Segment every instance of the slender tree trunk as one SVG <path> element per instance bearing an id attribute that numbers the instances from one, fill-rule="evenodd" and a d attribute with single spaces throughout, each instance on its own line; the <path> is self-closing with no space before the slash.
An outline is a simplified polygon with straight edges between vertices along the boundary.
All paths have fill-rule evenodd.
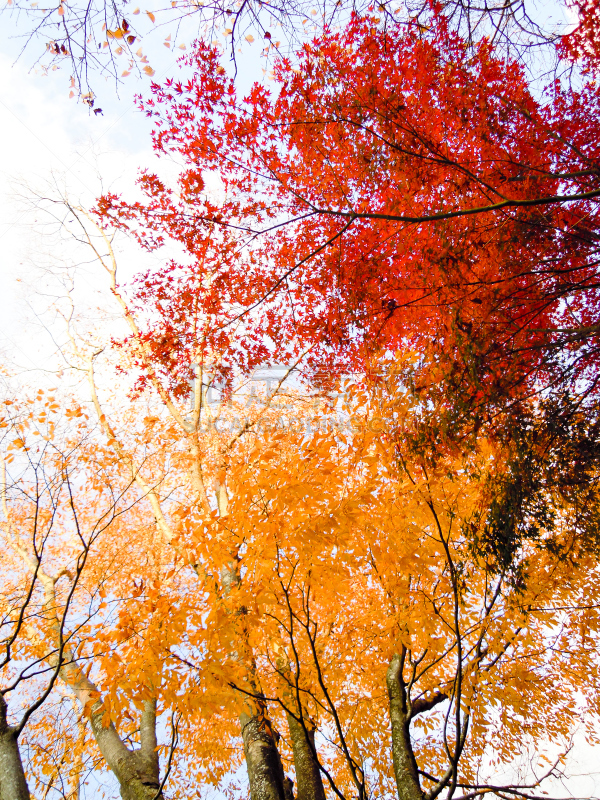
<path id="1" fill-rule="evenodd" d="M 240 721 L 251 796 L 251 800 L 286 800 L 286 789 L 284 772 L 272 727 L 268 719 L 257 704 L 257 708 L 250 714 L 243 711 L 240 715 Z"/>
<path id="2" fill-rule="evenodd" d="M 399 800 L 423 800 L 424 795 L 420 786 L 417 764 L 414 755 L 410 738 L 410 710 L 405 686 L 402 675 L 403 662 L 399 654 L 394 654 L 388 668 L 386 678 L 389 700 L 389 705 L 392 733 L 392 747 L 393 763 Z"/>
<path id="3" fill-rule="evenodd" d="M 118 779 L 122 800 L 162 800 L 162 793 L 158 794 L 160 786 L 159 773 L 159 757 L 156 748 L 156 699 L 145 700 L 140 725 L 140 748 L 132 751 L 124 744 L 112 722 L 105 726 L 103 722 L 104 710 L 98 689 L 81 670 L 69 648 L 63 645 L 62 653 L 66 663 L 60 669 L 60 676 L 71 689 L 84 710 L 93 698 L 97 698 L 91 707 L 90 724 L 95 740 L 108 766 Z M 55 593 L 55 580 L 40 572 L 40 577 L 44 585 L 46 605 L 56 634 L 58 648 L 60 627 L 56 610 L 58 606 Z"/>
<path id="4" fill-rule="evenodd" d="M 276 665 L 282 679 L 280 691 L 283 704 L 286 710 L 286 715 L 292 748 L 296 778 L 297 800 L 326 800 L 323 784 L 315 747 L 315 726 L 304 708 L 300 708 L 299 704 L 295 677 L 291 670 L 289 661 L 284 647 L 279 647 Z"/>
<path id="5" fill-rule="evenodd" d="M 243 709 L 239 716 L 251 796 L 251 800 L 292 800 L 290 782 L 285 776 L 274 732 L 267 713 L 267 706 L 262 694 L 252 653 L 249 646 L 245 619 L 246 611 L 243 607 L 235 611 L 240 624 L 237 650 L 233 655 L 236 660 L 244 665 L 247 675 L 245 688 L 249 694 L 240 693 L 243 703 Z M 223 566 L 220 574 L 224 597 L 230 596 L 241 584 L 238 553 L 232 552 L 230 562 Z M 228 498 L 225 484 L 219 482 L 215 487 L 219 515 L 224 518 L 228 512 Z"/>
<path id="6" fill-rule="evenodd" d="M 156 731 L 156 700 L 145 700 L 141 716 L 140 729 L 140 747 L 132 751 L 123 743 L 112 721 L 106 727 L 103 722 L 104 712 L 102 702 L 99 698 L 91 707 L 90 722 L 93 735 L 104 760 L 119 782 L 121 800 L 163 800 L 162 792 L 158 794 L 160 786 Z M 100 695 L 96 687 L 73 663 L 61 670 L 61 676 L 70 687 L 84 708 L 92 697 Z"/>
<path id="7" fill-rule="evenodd" d="M 325 793 L 319 767 L 315 757 L 315 731 L 309 720 L 304 716 L 304 726 L 292 714 L 287 713 L 287 718 L 294 759 L 296 777 L 297 800 L 325 800 Z"/>
<path id="8" fill-rule="evenodd" d="M 71 689 L 83 708 L 87 706 L 93 698 L 98 698 L 92 705 L 89 721 L 96 743 L 107 765 L 119 781 L 121 800 L 162 800 L 162 793 L 157 796 L 160 785 L 159 776 L 159 757 L 156 749 L 156 703 L 154 699 L 145 701 L 140 723 L 140 749 L 130 750 L 122 741 L 112 721 L 106 727 L 104 723 L 104 709 L 98 688 L 86 677 L 73 659 L 60 669 L 60 676 Z"/>
<path id="9" fill-rule="evenodd" d="M 268 715 L 267 705 L 263 696 L 252 653 L 249 649 L 244 618 L 246 609 L 241 609 L 237 612 L 240 619 L 241 631 L 238 639 L 239 647 L 233 655 L 244 666 L 246 673 L 244 691 L 239 693 L 243 706 L 239 716 L 251 796 L 251 800 L 293 800 L 290 789 L 286 781 L 274 731 Z M 225 594 L 229 594 L 240 582 L 238 564 L 234 562 L 223 569 L 222 578 Z"/>
<path id="10" fill-rule="evenodd" d="M 30 795 L 21 760 L 16 730 L 7 723 L 7 705 L 3 695 L 0 695 L 0 800 L 30 800 Z"/>
<path id="11" fill-rule="evenodd" d="M 144 701 L 144 710 L 142 714 L 140 728 L 140 749 L 130 750 L 122 741 L 112 722 L 106 727 L 102 724 L 103 712 L 100 700 L 93 706 L 90 721 L 95 740 L 107 764 L 118 780 L 122 800 L 154 800 L 159 790 L 159 758 L 156 749 L 156 702 L 152 700 Z M 162 800 L 162 792 L 156 800 Z"/>

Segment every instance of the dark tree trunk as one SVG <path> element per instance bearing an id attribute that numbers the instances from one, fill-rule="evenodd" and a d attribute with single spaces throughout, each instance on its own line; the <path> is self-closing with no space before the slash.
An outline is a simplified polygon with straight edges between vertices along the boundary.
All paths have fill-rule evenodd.
<path id="1" fill-rule="evenodd" d="M 417 766 L 410 739 L 410 721 L 411 715 L 405 686 L 402 675 L 402 658 L 395 653 L 388 667 L 386 678 L 389 700 L 389 705 L 392 733 L 392 747 L 393 763 L 399 800 L 423 800 L 424 795 L 420 785 Z"/>
<path id="2" fill-rule="evenodd" d="M 287 717 L 294 759 L 296 779 L 297 800 L 325 800 L 325 793 L 319 767 L 315 757 L 315 731 L 308 719 L 304 718 L 304 726 L 288 712 Z"/>
<path id="3" fill-rule="evenodd" d="M 246 609 L 242 607 L 235 611 L 240 627 L 237 645 L 232 655 L 246 669 L 245 692 L 240 692 L 240 698 L 243 703 L 243 710 L 239 716 L 251 797 L 251 800 L 290 800 L 290 790 L 286 780 L 274 732 L 268 716 L 267 706 L 262 694 L 252 653 L 248 645 L 245 619 Z M 222 567 L 221 578 L 224 596 L 230 596 L 241 584 L 238 555 L 234 551 L 231 555 L 231 561 Z M 227 496 L 224 487 L 220 486 L 217 491 L 217 498 L 220 515 L 225 517 L 227 509 Z"/>
<path id="4" fill-rule="evenodd" d="M 285 778 L 282 765 L 273 730 L 269 720 L 261 711 L 261 707 L 258 703 L 252 713 L 241 712 L 240 719 L 245 757 L 250 787 L 251 800 L 286 800 Z"/>
<path id="5" fill-rule="evenodd" d="M 3 695 L 0 695 L 0 800 L 30 800 L 30 795 L 21 760 L 16 730 L 7 723 L 7 705 Z"/>
<path id="6" fill-rule="evenodd" d="M 295 800 L 293 791 L 294 783 L 287 775 L 284 779 L 284 790 L 285 800 Z"/>
<path id="7" fill-rule="evenodd" d="M 297 800 L 326 800 L 323 784 L 315 747 L 315 726 L 304 708 L 300 707 L 297 690 L 296 679 L 291 669 L 287 655 L 283 647 L 279 649 L 277 661 L 277 667 L 282 679 L 281 690 L 281 696 L 286 713 L 292 748 L 296 779 Z"/>

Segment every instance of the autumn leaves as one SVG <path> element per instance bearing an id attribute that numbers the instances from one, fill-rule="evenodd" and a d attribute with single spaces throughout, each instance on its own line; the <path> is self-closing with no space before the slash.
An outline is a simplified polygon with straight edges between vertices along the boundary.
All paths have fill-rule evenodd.
<path id="1" fill-rule="evenodd" d="M 64 201 L 86 251 L 106 281 L 106 295 L 122 327 L 82 332 L 67 314 L 64 357 L 83 382 L 69 399 L 38 396 L 6 404 L 2 539 L 9 574 L 2 588 L 3 685 L 16 725 L 0 724 L 0 799 L 41 795 L 82 796 L 89 771 L 128 800 L 199 796 L 210 787 L 255 800 L 316 800 L 396 796 L 402 800 L 537 796 L 559 772 L 574 731 L 574 707 L 592 737 L 596 687 L 598 498 L 597 327 L 597 86 L 553 85 L 549 99 L 537 99 L 519 65 L 501 57 L 488 38 L 474 44 L 460 37 L 436 6 L 426 27 L 412 22 L 387 28 L 368 15 L 304 44 L 296 63 L 280 59 L 275 92 L 257 84 L 240 100 L 214 49 L 201 44 L 189 63 L 192 75 L 157 86 L 144 108 L 155 120 L 154 148 L 182 165 L 174 187 L 150 173 L 141 177 L 142 201 L 104 195 L 93 212 Z M 118 236 L 125 234 L 151 253 L 182 252 L 123 285 L 119 278 Z M 274 362 L 286 366 L 258 392 L 249 384 L 254 371 Z M 521 760 L 525 747 L 536 754 L 555 748 L 546 774 Z M 24 771 L 18 743 L 27 742 Z"/>
<path id="2" fill-rule="evenodd" d="M 124 798 L 154 798 L 166 777 L 171 796 L 188 796 L 204 785 L 230 781 L 243 753 L 253 797 L 289 797 L 291 777 L 296 797 L 367 796 L 378 790 L 419 798 L 450 790 L 459 796 L 489 792 L 495 765 L 511 763 L 521 754 L 524 735 L 533 748 L 545 749 L 549 730 L 555 742 L 568 742 L 573 720 L 572 699 L 589 693 L 597 626 L 594 553 L 579 536 L 580 494 L 560 496 L 556 515 L 514 547 L 508 564 L 473 543 L 482 540 L 507 470 L 503 448 L 482 436 L 470 453 L 425 458 L 414 449 L 421 403 L 404 386 L 404 375 L 392 361 L 379 387 L 349 386 L 344 411 L 353 417 L 353 427 L 308 435 L 289 426 L 266 438 L 250 417 L 236 433 L 171 417 L 166 396 L 150 415 L 139 396 L 118 395 L 95 384 L 99 413 L 112 433 L 96 427 L 94 411 L 77 410 L 61 433 L 42 427 L 47 410 L 25 409 L 5 430 L 10 438 L 18 424 L 27 428 L 27 469 L 21 460 L 18 480 L 6 480 L 3 543 L 11 565 L 3 595 L 7 688 L 21 686 L 30 702 L 45 701 L 23 730 L 36 755 L 26 763 L 35 786 L 82 786 L 87 769 L 112 770 Z M 279 388 L 262 402 L 261 413 L 275 418 L 309 413 L 303 391 Z M 242 381 L 216 413 L 238 415 L 247 400 Z M 29 443 L 38 433 L 49 446 L 41 451 Z M 117 370 L 123 355 L 119 347 L 110 355 Z M 383 435 L 370 429 L 373 417 L 383 425 Z M 202 371 L 196 374 L 201 397 Z"/>

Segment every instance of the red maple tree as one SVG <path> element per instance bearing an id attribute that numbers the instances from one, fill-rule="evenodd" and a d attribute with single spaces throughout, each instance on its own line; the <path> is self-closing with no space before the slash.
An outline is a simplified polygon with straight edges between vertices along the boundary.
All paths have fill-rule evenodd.
<path id="1" fill-rule="evenodd" d="M 154 248 L 170 238 L 183 246 L 192 259 L 186 266 L 172 263 L 159 275 L 144 276 L 139 295 L 160 297 L 159 320 L 148 334 L 172 374 L 179 363 L 189 370 L 184 334 L 187 303 L 201 304 L 207 321 L 200 340 L 248 369 L 268 356 L 282 359 L 305 352 L 312 371 L 334 376 L 348 369 L 364 370 L 374 354 L 406 347 L 419 354 L 422 374 L 415 377 L 417 387 L 442 388 L 442 402 L 464 410 L 490 409 L 545 386 L 576 384 L 586 392 L 595 391 L 598 347 L 598 199 L 600 195 L 599 88 L 591 79 L 576 90 L 553 81 L 543 92 L 534 93 L 521 66 L 501 58 L 487 40 L 468 46 L 437 12 L 429 29 L 415 24 L 385 28 L 373 17 L 355 17 L 342 32 L 329 32 L 303 47 L 296 63 L 281 57 L 275 66 L 273 91 L 257 84 L 241 99 L 213 49 L 201 44 L 187 63 L 190 79 L 153 86 L 153 97 L 142 106 L 155 119 L 154 146 L 159 153 L 176 153 L 183 163 L 176 192 L 148 173 L 140 180 L 148 202 L 132 204 L 110 195 L 98 204 L 104 223 L 133 228 L 144 246 Z M 218 173 L 224 189 L 216 195 L 205 190 L 208 173 Z"/>

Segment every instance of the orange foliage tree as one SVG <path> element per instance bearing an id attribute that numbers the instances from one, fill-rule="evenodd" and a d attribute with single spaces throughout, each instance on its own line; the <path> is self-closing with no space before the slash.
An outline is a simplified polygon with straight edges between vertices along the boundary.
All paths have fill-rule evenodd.
<path id="1" fill-rule="evenodd" d="M 109 721 L 110 698 L 103 698 L 89 676 L 92 665 L 107 660 L 101 638 L 111 618 L 105 599 L 108 591 L 117 593 L 113 601 L 117 606 L 124 587 L 113 581 L 119 574 L 119 557 L 106 539 L 108 531 L 116 533 L 135 502 L 102 447 L 90 446 L 92 434 L 86 415 L 76 402 L 65 403 L 42 390 L 18 402 L 7 400 L 3 419 L 2 540 L 4 575 L 2 590 L 2 772 L 0 786 L 1 800 L 30 798 L 17 741 L 25 737 L 30 764 L 34 769 L 36 787 L 46 797 L 52 789 L 70 797 L 78 796 L 83 771 L 84 717 L 88 717 L 93 733 L 106 760 L 115 768 L 115 746 L 121 744 L 120 761 L 128 753 Z M 116 773 L 135 783 L 135 765 L 124 763 Z M 64 689 L 71 689 L 73 701 L 79 701 L 80 709 L 74 713 Z M 134 533 L 127 537 L 134 553 L 141 555 Z M 16 718 L 16 724 L 8 725 L 8 714 Z M 72 711 L 63 712 L 63 700 Z M 158 759 L 151 746 L 150 759 Z"/>
<path id="2" fill-rule="evenodd" d="M 123 798 L 187 797 L 207 784 L 224 785 L 245 759 L 251 797 L 345 798 L 397 791 L 398 798 L 474 797 L 494 791 L 499 797 L 538 796 L 544 777 L 557 776 L 581 713 L 593 738 L 595 639 L 599 622 L 595 590 L 596 560 L 578 536 L 578 505 L 558 495 L 547 498 L 554 514 L 506 565 L 471 546 L 475 533 L 485 533 L 495 495 L 495 473 L 503 470 L 496 447 L 481 438 L 476 450 L 429 463 L 411 449 L 411 428 L 419 402 L 405 390 L 401 372 L 377 392 L 349 386 L 346 408 L 321 408 L 312 433 L 293 422 L 303 399 L 295 396 L 293 408 L 258 407 L 248 412 L 247 397 L 232 395 L 220 413 L 233 421 L 244 406 L 249 426 L 243 434 L 198 428 L 208 508 L 194 496 L 188 432 L 178 431 L 171 417 L 139 396 L 113 413 L 117 380 L 110 381 L 112 399 L 94 382 L 106 443 L 96 439 L 84 461 L 88 483 L 74 483 L 67 508 L 76 510 L 79 531 L 90 530 L 98 517 L 108 523 L 88 549 L 69 617 L 59 583 L 74 584 L 63 528 L 55 558 L 64 576 L 47 564 L 37 572 L 44 591 L 23 629 L 20 662 L 48 666 L 56 682 L 39 715 L 28 720 L 29 767 L 48 797 L 72 781 L 83 793 L 82 766 L 113 770 Z M 525 752 L 532 759 L 529 774 L 516 781 L 497 778 Z M 118 488 L 130 494 L 120 515 L 99 513 Z M 558 751 L 541 776 L 535 765 L 550 741 Z M 59 711 L 66 695 L 75 701 L 77 720 L 62 719 Z M 26 526 L 16 502 L 7 505 L 7 524 Z M 65 631 L 62 649 L 57 645 L 56 611 Z M 16 566 L 28 573 L 27 557 L 15 550 Z M 111 475 L 107 483 L 96 477 L 100 500 L 94 503 L 94 475 Z"/>
<path id="3" fill-rule="evenodd" d="M 574 704 L 579 701 L 593 738 L 594 643 L 598 624 L 594 586 L 596 560 L 580 533 L 584 500 L 592 532 L 598 499 L 574 490 L 569 497 L 545 483 L 545 515 L 524 507 L 521 522 L 535 524 L 537 533 L 523 538 L 506 558 L 473 542 L 484 541 L 497 518 L 498 480 L 510 470 L 503 450 L 480 433 L 471 453 L 456 447 L 442 458 L 414 446 L 422 402 L 406 381 L 416 357 L 398 354 L 374 370 L 388 376 L 377 384 L 348 386 L 346 405 L 290 383 L 289 366 L 266 393 L 250 391 L 247 361 L 237 370 L 233 354 L 243 349 L 249 327 L 219 332 L 225 306 L 207 305 L 201 291 L 176 296 L 177 271 L 147 275 L 129 290 L 119 285 L 113 239 L 80 209 L 70 206 L 98 260 L 130 335 L 110 341 L 101 330 L 79 334 L 74 315 L 67 313 L 71 364 L 86 376 L 87 414 L 97 422 L 89 450 L 111 470 L 110 486 L 132 493 L 131 509 L 110 525 L 90 566 L 88 587 L 99 586 L 116 613 L 76 632 L 81 645 L 69 655 L 74 665 L 92 664 L 89 676 L 60 671 L 61 684 L 78 699 L 88 726 L 78 745 L 83 759 L 115 773 L 123 798 L 186 797 L 212 783 L 244 796 L 231 777 L 244 762 L 252 800 L 317 800 L 395 792 L 402 798 L 538 795 L 545 788 L 535 763 L 516 781 L 497 778 L 527 750 L 533 760 L 551 743 L 559 749 L 544 775 L 557 776 L 575 727 Z M 204 270 L 196 278 L 212 303 L 223 238 L 204 246 Z M 180 299 L 188 305 L 177 317 L 172 308 Z M 182 290 L 195 273 L 182 271 Z M 253 367 L 265 357 L 257 347 Z M 41 752 L 36 763 L 49 770 Z"/>
<path id="4" fill-rule="evenodd" d="M 46 795 L 79 791 L 84 764 L 111 772 L 124 800 L 188 797 L 213 784 L 238 797 L 248 792 L 234 774 L 244 764 L 251 800 L 325 800 L 396 792 L 399 800 L 540 796 L 546 779 L 558 775 L 580 710 L 593 739 L 597 642 L 598 428 L 595 417 L 597 356 L 597 86 L 589 81 L 578 93 L 553 84 L 549 98 L 536 100 L 519 65 L 502 59 L 489 41 L 464 42 L 435 8 L 429 25 L 384 29 L 374 17 L 354 18 L 342 32 L 327 32 L 300 52 L 300 70 L 283 58 L 276 67 L 277 93 L 257 86 L 240 102 L 214 51 L 201 45 L 190 62 L 190 81 L 157 86 L 145 109 L 156 116 L 155 148 L 181 156 L 184 166 L 174 191 L 153 175 L 143 175 L 144 203 L 104 196 L 94 214 L 66 203 L 102 273 L 126 336 L 79 326 L 72 307 L 65 313 L 69 343 L 64 352 L 87 397 L 64 407 L 65 438 L 52 465 L 58 486 L 51 530 L 60 545 L 45 564 L 35 562 L 37 529 L 28 510 L 32 479 L 22 478 L 4 512 L 7 549 L 16 526 L 27 532 L 24 546 L 10 551 L 16 603 L 7 613 L 7 641 L 22 641 L 22 660 L 38 664 L 48 678 L 26 716 L 31 775 Z M 183 247 L 186 255 L 120 286 L 112 234 L 127 229 L 149 251 L 169 242 Z M 527 751 L 535 760 L 550 740 L 558 752 L 541 777 L 534 763 L 514 781 L 498 778 Z M 266 391 L 251 391 L 252 373 L 270 361 L 287 365 Z M 35 416 L 10 445 L 31 454 L 30 439 L 47 417 Z M 17 769 L 19 723 L 3 728 Z M 494 424 L 494 415 L 519 402 L 511 429 Z M 344 404 L 330 395 L 353 370 L 365 378 L 348 384 Z M 20 609 L 36 603 L 33 631 L 19 625 Z M 73 701 L 76 725 L 61 718 L 62 693 Z M 219 174 L 220 190 L 207 191 L 208 174 Z M 438 427 L 423 434 L 423 419 Z M 310 390 L 297 373 L 314 378 Z"/>

